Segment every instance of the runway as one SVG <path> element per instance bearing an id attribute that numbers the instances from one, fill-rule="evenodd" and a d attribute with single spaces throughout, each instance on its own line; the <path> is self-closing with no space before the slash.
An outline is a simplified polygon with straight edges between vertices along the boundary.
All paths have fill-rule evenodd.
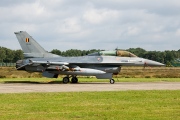
<path id="1" fill-rule="evenodd" d="M 105 83 L 93 83 L 83 82 L 85 83 L 71 84 L 50 84 L 52 83 L 46 84 L 27 83 L 1 83 L 0 86 L 0 93 L 22 93 L 39 92 L 74 92 L 93 91 L 118 91 L 137 90 L 180 90 L 180 82 L 116 82 L 115 84 Z"/>

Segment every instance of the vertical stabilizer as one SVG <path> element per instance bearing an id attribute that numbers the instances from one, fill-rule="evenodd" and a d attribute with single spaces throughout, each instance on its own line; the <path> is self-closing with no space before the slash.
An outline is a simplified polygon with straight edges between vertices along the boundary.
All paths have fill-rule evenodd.
<path id="1" fill-rule="evenodd" d="M 20 31 L 18 32 L 14 32 L 19 42 L 24 53 L 24 57 L 27 58 L 42 57 L 54 57 L 56 56 L 57 58 L 57 55 L 56 55 L 49 53 L 34 40 L 26 31 Z"/>
<path id="2" fill-rule="evenodd" d="M 45 52 L 44 48 L 41 47 L 28 33 L 24 31 L 19 31 L 21 32 L 15 32 L 17 38 L 21 46 L 23 51 L 25 52 L 23 53 L 46 53 L 46 50 Z"/>

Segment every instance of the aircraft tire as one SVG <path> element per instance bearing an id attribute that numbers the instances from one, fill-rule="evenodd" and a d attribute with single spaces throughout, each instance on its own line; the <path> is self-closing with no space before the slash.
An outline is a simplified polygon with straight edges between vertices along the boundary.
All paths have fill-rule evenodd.
<path id="1" fill-rule="evenodd" d="M 76 77 L 72 77 L 71 82 L 73 83 L 77 83 L 78 82 L 78 78 Z"/>
<path id="2" fill-rule="evenodd" d="M 110 83 L 113 84 L 115 83 L 115 80 L 114 79 L 110 79 Z"/>
<path id="3" fill-rule="evenodd" d="M 69 83 L 69 78 L 68 77 L 64 77 L 63 80 L 64 85 L 65 84 Z"/>

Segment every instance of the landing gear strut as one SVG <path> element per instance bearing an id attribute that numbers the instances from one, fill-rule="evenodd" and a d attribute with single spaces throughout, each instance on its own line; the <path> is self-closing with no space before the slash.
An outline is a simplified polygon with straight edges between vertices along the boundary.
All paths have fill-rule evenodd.
<path id="1" fill-rule="evenodd" d="M 110 83 L 113 84 L 115 83 L 115 80 L 114 79 L 110 79 Z"/>

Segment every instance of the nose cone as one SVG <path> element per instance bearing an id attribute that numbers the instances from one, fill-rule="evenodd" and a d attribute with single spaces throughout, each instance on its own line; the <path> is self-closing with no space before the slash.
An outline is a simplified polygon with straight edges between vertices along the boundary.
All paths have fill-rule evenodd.
<path id="1" fill-rule="evenodd" d="M 145 59 L 145 61 L 144 61 L 146 65 L 151 66 L 165 66 L 165 64 L 162 64 L 162 63 L 151 60 Z"/>

